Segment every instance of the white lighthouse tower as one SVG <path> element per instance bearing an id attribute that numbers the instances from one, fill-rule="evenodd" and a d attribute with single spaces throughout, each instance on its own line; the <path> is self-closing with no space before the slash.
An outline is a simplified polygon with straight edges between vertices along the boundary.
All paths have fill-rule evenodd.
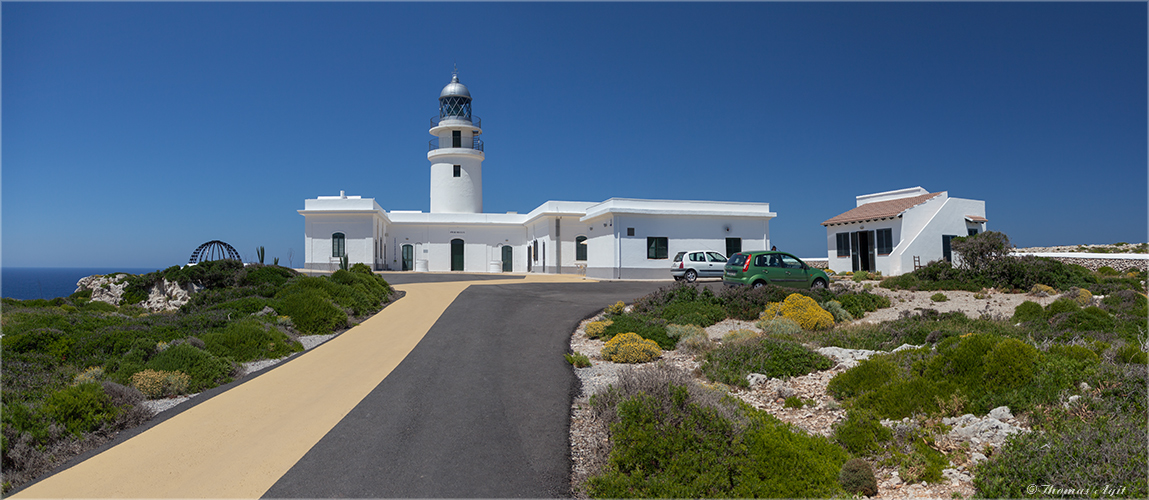
<path id="1" fill-rule="evenodd" d="M 439 116 L 431 119 L 430 134 L 436 137 L 429 142 L 428 160 L 432 163 L 430 175 L 430 213 L 482 213 L 482 162 L 484 158 L 483 143 L 479 137 L 482 132 L 480 118 L 472 116 L 471 97 L 468 88 L 460 82 L 456 71 L 453 75 L 451 82 L 442 89 L 439 99 Z"/>

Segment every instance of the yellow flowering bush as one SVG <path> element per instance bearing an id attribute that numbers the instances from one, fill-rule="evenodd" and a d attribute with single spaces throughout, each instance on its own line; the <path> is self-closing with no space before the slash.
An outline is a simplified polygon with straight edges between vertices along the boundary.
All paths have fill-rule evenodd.
<path id="1" fill-rule="evenodd" d="M 585 328 L 586 335 L 591 338 L 597 338 L 603 335 L 607 327 L 613 324 L 613 320 L 602 320 L 588 323 Z"/>
<path id="2" fill-rule="evenodd" d="M 1092 294 L 1089 290 L 1073 287 L 1063 296 L 1070 298 L 1081 306 L 1084 307 L 1091 305 L 1093 298 Z"/>
<path id="3" fill-rule="evenodd" d="M 1042 284 L 1034 284 L 1029 293 L 1036 296 L 1043 297 L 1056 294 L 1058 292 L 1050 286 Z"/>
<path id="4" fill-rule="evenodd" d="M 73 385 L 78 385 L 91 382 L 97 382 L 104 376 L 104 368 L 97 366 L 95 367 L 90 367 L 74 377 Z"/>
<path id="5" fill-rule="evenodd" d="M 130 384 L 149 398 L 180 394 L 186 391 L 191 379 L 187 374 L 177 371 L 166 371 L 146 369 L 131 375 Z"/>
<path id="6" fill-rule="evenodd" d="M 823 309 L 811 298 L 801 294 L 794 293 L 790 295 L 782 302 L 769 303 L 760 318 L 764 320 L 779 317 L 788 318 L 795 321 L 805 330 L 819 330 L 833 328 L 834 320 L 832 314 Z"/>
<path id="7" fill-rule="evenodd" d="M 654 340 L 645 339 L 632 332 L 628 332 L 617 335 L 606 343 L 601 352 L 601 357 L 606 360 L 618 363 L 642 363 L 652 361 L 660 357 L 663 351 Z"/>
<path id="8" fill-rule="evenodd" d="M 618 315 L 622 314 L 625 310 L 625 305 L 623 301 L 619 301 L 614 304 L 607 307 L 604 312 L 608 315 Z"/>

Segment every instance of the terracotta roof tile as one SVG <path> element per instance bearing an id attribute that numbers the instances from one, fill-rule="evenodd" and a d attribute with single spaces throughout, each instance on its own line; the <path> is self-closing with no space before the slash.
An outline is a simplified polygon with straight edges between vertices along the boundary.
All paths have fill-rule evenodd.
<path id="1" fill-rule="evenodd" d="M 984 217 L 973 215 L 966 215 L 965 217 L 968 221 L 973 222 L 989 222 L 987 221 L 989 220 Z"/>
<path id="2" fill-rule="evenodd" d="M 849 223 L 893 217 L 900 215 L 909 209 L 943 193 L 937 192 L 917 196 L 884 201 L 868 203 L 857 207 L 823 222 L 823 226 L 838 224 Z"/>

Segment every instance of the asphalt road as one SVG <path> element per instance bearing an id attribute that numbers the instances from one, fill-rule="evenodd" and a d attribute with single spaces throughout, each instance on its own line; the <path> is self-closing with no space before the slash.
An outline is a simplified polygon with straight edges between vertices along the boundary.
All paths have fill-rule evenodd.
<path id="1" fill-rule="evenodd" d="M 578 380 L 562 355 L 567 351 L 569 336 L 580 321 L 619 299 L 628 302 L 670 283 L 666 282 L 587 282 L 473 285 L 456 298 L 409 355 L 384 380 L 265 493 L 266 498 L 404 497 L 536 498 L 569 496 L 569 410 Z M 443 275 L 385 275 L 392 282 L 452 279 Z"/>

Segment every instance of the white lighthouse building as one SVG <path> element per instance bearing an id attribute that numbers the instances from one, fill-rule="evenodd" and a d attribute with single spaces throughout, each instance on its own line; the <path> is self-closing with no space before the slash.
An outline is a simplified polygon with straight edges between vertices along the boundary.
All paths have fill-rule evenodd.
<path id="1" fill-rule="evenodd" d="M 503 273 L 571 273 L 606 279 L 669 279 L 670 262 L 678 251 L 711 250 L 727 255 L 739 251 L 770 249 L 769 222 L 775 216 L 768 203 L 612 198 L 603 202 L 549 201 L 526 213 L 483 214 L 482 163 L 485 159 L 480 118 L 472 114 L 472 95 L 455 73 L 439 94 L 439 117 L 431 119 L 428 158 L 430 165 L 430 212 L 385 210 L 373 199 L 341 194 L 305 200 L 304 209 L 298 211 L 305 219 L 305 269 L 336 270 L 345 256 L 350 264 L 366 263 L 376 270 Z"/>
<path id="2" fill-rule="evenodd" d="M 430 134 L 436 137 L 429 144 L 428 160 L 432 163 L 430 174 L 430 213 L 482 213 L 482 162 L 484 158 L 483 143 L 479 137 L 482 132 L 479 118 L 472 116 L 471 97 L 468 88 L 459 82 L 457 73 L 452 76 L 452 81 L 441 91 L 439 99 L 439 117 L 432 120 Z"/>

